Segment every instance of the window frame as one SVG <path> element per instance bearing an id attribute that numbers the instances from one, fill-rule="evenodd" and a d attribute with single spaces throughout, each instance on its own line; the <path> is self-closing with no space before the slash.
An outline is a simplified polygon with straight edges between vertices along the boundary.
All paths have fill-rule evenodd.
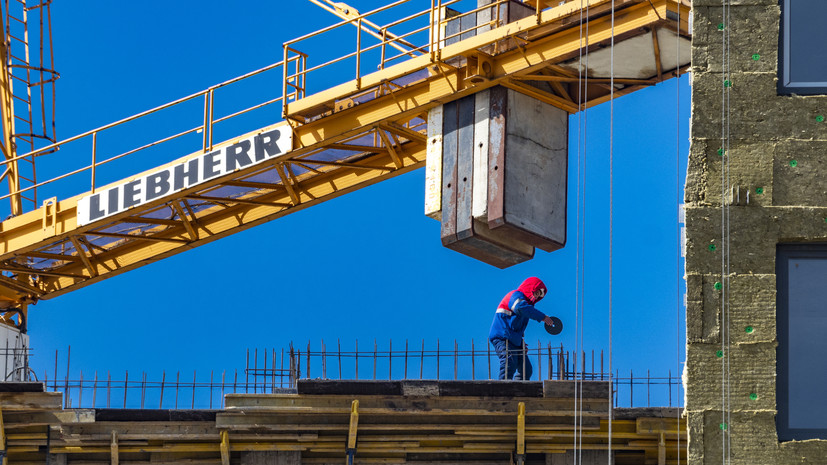
<path id="1" fill-rule="evenodd" d="M 791 21 L 789 11 L 790 3 L 794 0 L 779 0 L 779 4 L 781 11 L 778 58 L 779 56 L 777 89 L 779 95 L 818 95 L 827 94 L 827 74 L 822 81 L 814 81 L 810 82 L 804 81 L 799 82 L 790 80 L 790 63 L 789 56 Z"/>
<path id="2" fill-rule="evenodd" d="M 789 355 L 789 319 L 790 313 L 789 304 L 789 260 L 795 258 L 817 258 L 827 260 L 827 243 L 815 243 L 778 244 L 776 256 L 776 317 L 778 345 L 776 351 L 777 356 L 776 365 L 777 376 L 776 381 L 776 399 L 777 405 L 776 426 L 779 443 L 794 440 L 819 439 L 827 439 L 827 419 L 825 419 L 825 428 L 790 428 L 788 422 L 789 404 L 788 400 L 790 376 L 786 361 Z"/>

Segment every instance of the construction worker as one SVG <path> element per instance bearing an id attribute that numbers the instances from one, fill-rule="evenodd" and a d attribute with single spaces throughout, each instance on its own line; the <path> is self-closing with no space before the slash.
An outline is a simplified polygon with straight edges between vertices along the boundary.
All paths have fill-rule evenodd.
<path id="1" fill-rule="evenodd" d="M 497 308 L 489 334 L 489 340 L 496 350 L 500 362 L 499 379 L 507 379 L 526 380 L 530 379 L 533 369 L 529 359 L 525 354 L 523 340 L 524 333 L 530 319 L 554 326 L 554 321 L 533 306 L 545 296 L 547 289 L 545 285 L 539 278 L 529 277 L 517 289 L 510 292 L 503 298 Z"/>

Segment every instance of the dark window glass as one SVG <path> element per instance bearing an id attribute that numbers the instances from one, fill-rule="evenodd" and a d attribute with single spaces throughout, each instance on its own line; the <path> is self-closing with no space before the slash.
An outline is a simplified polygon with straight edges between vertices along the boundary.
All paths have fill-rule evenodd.
<path id="1" fill-rule="evenodd" d="M 779 440 L 827 439 L 827 402 L 825 398 L 827 382 L 827 244 L 792 244 L 778 246 L 777 275 L 778 369 L 778 413 L 777 418 Z"/>
<path id="2" fill-rule="evenodd" d="M 779 62 L 779 94 L 827 94 L 827 43 L 824 39 L 824 33 L 827 28 L 827 0 L 780 0 L 782 10 Z"/>

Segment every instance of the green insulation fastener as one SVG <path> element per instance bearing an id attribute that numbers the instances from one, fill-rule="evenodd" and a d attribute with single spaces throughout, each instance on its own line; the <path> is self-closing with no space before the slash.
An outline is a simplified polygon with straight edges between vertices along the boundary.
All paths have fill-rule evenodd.
<path id="1" fill-rule="evenodd" d="M 752 55 L 752 59 L 755 61 L 759 61 L 761 57 L 759 53 L 758 55 L 757 53 Z"/>
<path id="2" fill-rule="evenodd" d="M 754 332 L 754 330 L 753 326 L 746 326 L 745 328 L 745 332 L 748 334 L 750 334 Z"/>
<path id="3" fill-rule="evenodd" d="M 724 149 L 720 148 L 722 149 L 718 149 L 717 154 L 718 152 L 718 156 L 723 156 L 724 154 Z"/>
<path id="4" fill-rule="evenodd" d="M 714 244 L 709 244 L 708 246 L 708 250 L 711 251 L 715 251 L 716 249 L 716 245 Z"/>
<path id="5" fill-rule="evenodd" d="M 750 400 L 752 400 L 754 401 L 758 399 L 758 397 L 757 393 L 750 393 L 749 396 Z"/>
<path id="6" fill-rule="evenodd" d="M 729 88 L 733 85 L 732 84 L 731 80 L 724 80 L 724 86 L 725 88 Z"/>
<path id="7" fill-rule="evenodd" d="M 759 187 L 755 189 L 756 194 L 760 194 L 759 195 L 764 193 L 764 189 L 761 187 Z"/>
<path id="8" fill-rule="evenodd" d="M 728 427 L 729 426 L 725 423 L 720 423 L 720 428 L 722 431 L 726 431 Z"/>
<path id="9" fill-rule="evenodd" d="M 719 290 L 723 289 L 721 288 L 723 287 L 721 282 L 715 282 L 714 285 L 714 289 Z"/>
<path id="10" fill-rule="evenodd" d="M 791 160 L 789 163 L 790 166 L 792 167 L 796 167 L 797 165 L 797 160 Z"/>
<path id="11" fill-rule="evenodd" d="M 720 23 L 717 26 L 717 28 L 719 31 L 723 31 L 725 29 L 725 25 L 724 23 Z"/>
<path id="12" fill-rule="evenodd" d="M 822 115 L 817 115 L 815 119 L 818 122 L 823 122 L 824 120 L 824 116 Z"/>
<path id="13" fill-rule="evenodd" d="M 718 358 L 722 358 L 724 354 L 723 351 L 724 350 L 718 350 L 716 353 L 716 357 Z"/>

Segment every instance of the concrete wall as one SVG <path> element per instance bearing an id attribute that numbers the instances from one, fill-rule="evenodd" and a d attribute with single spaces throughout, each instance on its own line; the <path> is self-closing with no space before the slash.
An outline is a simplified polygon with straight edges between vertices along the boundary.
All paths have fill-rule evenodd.
<path id="1" fill-rule="evenodd" d="M 695 0 L 693 4 L 692 89 L 691 144 L 686 188 L 687 276 L 687 399 L 690 464 L 721 463 L 726 454 L 736 464 L 824 463 L 827 452 L 827 441 L 816 440 L 779 443 L 775 425 L 776 405 L 776 247 L 777 243 L 827 241 L 827 122 L 817 122 L 817 115 L 827 115 L 827 96 L 779 96 L 776 91 L 780 10 L 777 0 L 730 0 L 728 23 L 730 74 L 722 73 L 723 33 L 717 26 L 725 22 L 721 0 Z M 730 192 L 722 193 L 722 172 L 728 160 L 729 183 L 740 188 L 740 205 L 729 206 L 729 275 L 722 277 L 722 198 L 729 205 Z M 729 422 L 722 430 L 722 362 L 729 361 Z M 722 300 L 727 296 L 730 344 L 721 358 L 716 352 L 722 348 Z M 722 136 L 722 118 L 729 126 L 730 146 L 725 158 L 718 155 Z M 722 95 L 725 79 L 729 80 L 729 117 L 722 117 Z M 717 281 L 723 283 L 724 289 L 715 289 Z M 743 199 L 749 191 L 749 205 Z"/>

